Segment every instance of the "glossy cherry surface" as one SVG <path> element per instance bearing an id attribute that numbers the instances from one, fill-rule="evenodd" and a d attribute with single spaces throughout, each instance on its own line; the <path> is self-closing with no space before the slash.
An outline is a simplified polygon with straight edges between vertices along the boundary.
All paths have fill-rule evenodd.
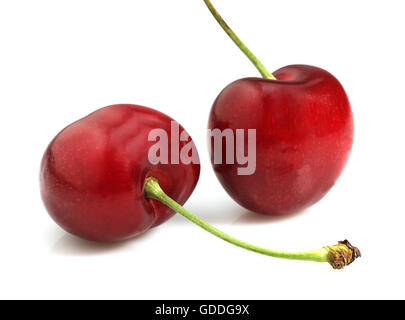
<path id="1" fill-rule="evenodd" d="M 148 134 L 153 129 L 163 129 L 169 134 L 168 152 L 171 157 L 171 118 L 153 109 L 135 105 L 115 105 L 100 109 L 63 129 L 53 140 L 48 147 L 42 159 L 40 174 L 41 195 L 49 214 L 62 228 L 71 233 L 90 240 L 103 241 L 112 241 L 125 239 L 134 236 L 162 223 L 173 215 L 174 211 L 157 200 L 145 198 L 143 190 L 144 181 L 148 177 L 156 177 L 167 194 L 183 205 L 194 189 L 198 180 L 200 168 L 198 163 L 183 164 L 181 161 L 177 164 L 151 164 L 148 158 L 149 148 L 157 142 L 148 140 Z M 185 145 L 188 141 L 179 141 L 179 150 Z M 180 125 L 180 133 L 185 130 Z"/>
<path id="2" fill-rule="evenodd" d="M 336 78 L 326 71 L 315 67 L 303 65 L 291 65 L 280 69 L 273 73 L 277 80 L 257 78 L 247 78 L 235 81 L 225 88 L 216 99 L 211 110 L 208 127 L 212 129 L 217 128 L 221 130 L 229 129 L 256 129 L 256 172 L 251 175 L 237 175 L 238 164 L 213 164 L 217 177 L 230 196 L 241 205 L 251 211 L 272 215 L 280 215 L 292 213 L 305 208 L 319 201 L 335 183 L 345 166 L 353 142 L 353 119 L 349 100 L 343 88 Z M 245 150 L 248 150 L 247 141 L 245 136 Z"/>

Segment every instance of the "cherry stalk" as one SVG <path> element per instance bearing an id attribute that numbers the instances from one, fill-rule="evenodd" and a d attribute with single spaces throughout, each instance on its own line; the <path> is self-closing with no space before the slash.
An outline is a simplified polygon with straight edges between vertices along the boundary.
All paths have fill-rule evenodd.
<path id="1" fill-rule="evenodd" d="M 206 5 L 214 17 L 222 28 L 226 33 L 238 47 L 247 57 L 257 69 L 259 71 L 263 78 L 268 79 L 276 80 L 276 77 L 266 69 L 264 65 L 260 61 L 248 48 L 233 31 L 229 26 L 224 20 L 212 4 L 210 0 L 204 0 Z"/>
<path id="2" fill-rule="evenodd" d="M 166 194 L 161 188 L 157 179 L 152 177 L 145 179 L 144 190 L 145 197 L 158 200 L 183 216 L 195 224 L 212 234 L 234 245 L 254 252 L 273 257 L 286 259 L 319 262 L 327 262 L 335 269 L 342 269 L 353 262 L 357 258 L 361 256 L 359 249 L 353 246 L 346 240 L 340 241 L 335 245 L 328 246 L 315 250 L 300 252 L 288 252 L 273 250 L 261 247 L 242 241 L 223 232 L 204 221 L 193 214 L 180 205 Z"/>

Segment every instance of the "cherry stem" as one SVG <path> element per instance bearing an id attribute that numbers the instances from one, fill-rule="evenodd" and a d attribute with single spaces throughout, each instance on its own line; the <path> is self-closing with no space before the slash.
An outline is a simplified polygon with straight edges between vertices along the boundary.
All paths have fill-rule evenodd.
<path id="1" fill-rule="evenodd" d="M 210 0 L 204 0 L 206 5 L 214 17 L 223 29 L 232 40 L 239 48 L 248 58 L 261 74 L 263 78 L 269 79 L 276 80 L 276 79 L 265 67 L 259 60 L 246 46 L 227 24 L 212 4 Z"/>
<path id="2" fill-rule="evenodd" d="M 232 244 L 248 250 L 268 256 L 287 259 L 312 261 L 317 262 L 328 262 L 336 269 L 341 269 L 345 266 L 350 264 L 355 259 L 361 255 L 357 248 L 351 246 L 347 240 L 340 242 L 336 245 L 330 246 L 326 246 L 320 249 L 302 252 L 287 252 L 268 249 L 247 243 L 231 236 L 219 230 L 196 216 L 184 208 L 165 193 L 161 188 L 157 179 L 153 177 L 150 177 L 145 180 L 144 187 L 144 191 L 145 197 L 157 200 L 161 202 L 180 214 L 195 224 L 212 234 Z"/>

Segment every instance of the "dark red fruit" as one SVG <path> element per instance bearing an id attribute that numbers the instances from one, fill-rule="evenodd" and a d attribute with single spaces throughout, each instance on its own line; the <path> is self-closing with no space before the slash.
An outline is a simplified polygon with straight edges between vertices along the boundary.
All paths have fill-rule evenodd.
<path id="1" fill-rule="evenodd" d="M 169 135 L 169 159 L 171 155 L 170 146 L 171 118 L 155 110 L 135 105 L 115 105 L 100 109 L 67 127 L 56 136 L 47 148 L 41 164 L 40 181 L 42 198 L 50 215 L 62 228 L 71 233 L 90 240 L 103 241 L 112 241 L 125 239 L 141 233 L 164 222 L 174 214 L 173 210 L 156 200 L 146 199 L 143 192 L 145 178 L 152 176 L 158 179 L 160 184 L 167 194 L 181 204 L 186 201 L 194 189 L 198 180 L 200 168 L 199 163 L 183 164 L 160 164 L 152 165 L 148 159 L 149 148 L 157 142 L 148 140 L 148 135 L 151 130 L 157 128 L 165 130 Z M 180 150 L 187 142 L 179 141 Z M 180 133 L 184 130 L 180 125 Z"/>
<path id="2" fill-rule="evenodd" d="M 247 78 L 233 82 L 222 91 L 215 101 L 210 114 L 208 127 L 212 129 L 217 128 L 221 130 L 229 129 L 256 129 L 257 146 L 256 171 L 251 175 L 237 175 L 238 164 L 213 164 L 216 175 L 230 196 L 242 206 L 252 211 L 272 215 L 280 215 L 292 213 L 305 208 L 319 201 L 332 187 L 344 168 L 351 149 L 353 137 L 353 121 L 351 107 L 345 91 L 336 78 L 326 71 L 319 68 L 303 65 L 285 66 L 272 74 L 278 79 Z M 247 137 L 245 137 L 245 150 L 247 150 Z"/>

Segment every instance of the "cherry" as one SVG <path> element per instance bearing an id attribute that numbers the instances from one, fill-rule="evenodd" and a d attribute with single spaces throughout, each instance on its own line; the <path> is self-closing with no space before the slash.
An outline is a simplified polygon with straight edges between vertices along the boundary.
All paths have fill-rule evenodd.
<path id="1" fill-rule="evenodd" d="M 180 205 L 186 201 L 194 189 L 198 180 L 200 168 L 197 155 L 190 160 L 181 156 L 183 150 L 197 151 L 192 141 L 180 125 L 179 132 L 174 132 L 171 118 L 155 110 L 135 105 L 112 105 L 98 110 L 66 127 L 52 141 L 46 150 L 41 163 L 40 178 L 41 194 L 47 210 L 53 219 L 63 228 L 70 233 L 89 240 L 102 241 L 113 241 L 125 239 L 139 234 L 166 221 L 176 211 L 195 224 L 214 235 L 230 243 L 245 249 L 273 257 L 329 263 L 337 270 L 352 263 L 361 253 L 347 241 L 315 250 L 300 252 L 286 252 L 267 249 L 244 242 L 228 235 L 195 216 Z M 171 161 L 165 161 L 165 157 L 160 157 L 162 161 L 157 163 L 150 156 L 150 150 L 155 149 L 156 143 L 150 139 L 150 133 L 156 129 L 170 133 L 166 157 Z M 179 149 L 172 146 L 179 142 Z M 164 150 L 160 148 L 160 156 Z"/>
<path id="2" fill-rule="evenodd" d="M 156 143 L 148 138 L 149 132 L 156 128 L 171 132 L 171 118 L 155 110 L 135 105 L 115 105 L 100 109 L 63 129 L 52 141 L 45 152 L 41 166 L 40 181 L 42 198 L 51 217 L 66 231 L 86 239 L 101 241 L 112 241 L 125 239 L 141 233 L 164 222 L 174 214 L 172 210 L 158 201 L 144 199 L 143 188 L 145 179 L 152 176 L 158 179 L 160 184 L 168 194 L 182 204 L 188 199 L 195 187 L 199 177 L 200 167 L 199 163 L 160 164 L 151 164 L 148 158 L 148 150 Z M 180 150 L 187 142 L 179 141 Z M 169 158 L 171 155 L 171 139 L 169 139 Z M 180 132 L 185 130 L 180 126 Z"/>
<path id="3" fill-rule="evenodd" d="M 258 69 L 263 78 L 248 78 L 237 80 L 226 87 L 215 100 L 210 113 L 208 128 L 221 130 L 230 129 L 234 132 L 238 129 L 256 129 L 256 171 L 248 176 L 238 174 L 239 165 L 235 163 L 215 163 L 213 147 L 211 142 L 212 162 L 216 175 L 225 189 L 234 200 L 247 209 L 255 212 L 272 215 L 290 214 L 312 205 L 321 199 L 333 186 L 344 168 L 351 149 L 353 138 L 353 119 L 349 100 L 342 86 L 335 77 L 326 71 L 316 67 L 301 65 L 293 65 L 282 68 L 271 74 L 231 30 L 208 0 L 204 0 L 213 15 L 225 31 Z M 226 144 L 222 144 L 222 153 L 225 153 Z"/>

